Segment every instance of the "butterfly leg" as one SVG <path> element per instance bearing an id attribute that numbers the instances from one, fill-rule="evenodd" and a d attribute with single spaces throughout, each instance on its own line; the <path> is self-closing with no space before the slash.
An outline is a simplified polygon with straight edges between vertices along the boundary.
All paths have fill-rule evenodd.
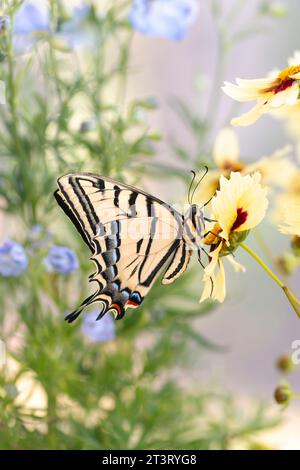
<path id="1" fill-rule="evenodd" d="M 210 259 L 209 255 L 205 249 L 201 247 L 198 250 L 198 260 L 202 268 L 205 270 L 205 266 L 202 261 L 201 256 L 201 251 L 205 253 L 208 258 L 209 262 L 210 260 Z M 214 284 L 213 279 L 210 275 L 211 289 L 210 297 L 212 296 L 214 288 Z"/>
<path id="2" fill-rule="evenodd" d="M 210 234 L 214 236 L 220 240 L 222 240 L 222 236 L 221 238 L 219 234 L 216 234 L 211 230 L 207 231 L 203 236 L 204 239 L 207 235 L 208 235 Z"/>

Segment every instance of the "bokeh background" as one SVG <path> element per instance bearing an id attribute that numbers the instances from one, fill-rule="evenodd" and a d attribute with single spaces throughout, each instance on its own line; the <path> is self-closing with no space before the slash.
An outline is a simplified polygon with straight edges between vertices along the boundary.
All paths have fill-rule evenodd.
<path id="1" fill-rule="evenodd" d="M 188 381 L 220 378 L 232 390 L 238 390 L 242 397 L 255 396 L 268 400 L 278 381 L 278 373 L 273 365 L 277 356 L 285 352 L 290 353 L 292 342 L 300 338 L 298 319 L 293 313 L 282 294 L 255 264 L 240 252 L 238 258 L 247 268 L 246 275 L 230 272 L 228 279 L 229 294 L 226 303 L 218 308 L 211 316 L 201 319 L 201 330 L 220 344 L 228 346 L 228 354 L 204 353 L 196 364 L 193 374 L 183 379 Z M 200 13 L 196 22 L 191 28 L 187 38 L 182 43 L 174 43 L 161 39 L 144 37 L 138 34 L 134 36 L 132 66 L 137 73 L 131 77 L 130 96 L 150 94 L 158 97 L 160 108 L 151 119 L 151 124 L 163 134 L 163 141 L 159 146 L 158 159 L 163 162 L 174 162 L 174 153 L 168 144 L 176 137 L 176 141 L 183 142 L 192 150 L 195 140 L 172 106 L 174 96 L 179 97 L 189 104 L 190 108 L 202 115 L 208 112 L 209 102 L 208 98 L 219 59 L 216 26 L 211 14 L 209 2 L 200 2 Z M 259 2 L 255 0 L 237 2 L 229 0 L 219 1 L 224 12 L 228 12 L 238 2 L 241 8 L 239 18 L 234 27 L 238 30 L 248 24 L 259 33 L 236 45 L 229 54 L 225 70 L 219 81 L 220 87 L 223 79 L 234 83 L 235 78 L 254 78 L 263 77 L 272 70 L 286 68 L 287 59 L 299 48 L 298 20 L 300 13 L 300 3 L 296 0 L 287 0 L 281 3 L 287 8 L 287 16 L 278 22 L 266 21 L 266 28 L 257 28 L 254 18 Z M 267 115 L 253 126 L 237 129 L 243 158 L 250 161 L 269 154 L 291 142 L 282 122 Z M 291 410 L 286 410 L 285 430 L 269 438 L 283 448 L 300 448 L 300 441 L 297 433 L 300 423 L 300 407 L 295 401 Z M 287 246 L 288 241 L 269 226 L 267 240 L 270 249 L 275 256 Z M 232 104 L 230 98 L 223 95 L 219 110 L 215 117 L 215 133 L 222 127 Z M 178 193 L 178 182 L 157 182 L 157 192 L 164 198 L 170 198 L 170 190 L 173 186 L 174 201 Z M 300 277 L 299 271 L 289 282 L 299 292 Z M 296 374 L 294 385 L 299 388 L 299 380 Z M 153 181 L 148 189 L 153 191 Z M 198 92 L 204 88 L 206 93 Z"/>
<path id="2" fill-rule="evenodd" d="M 300 5 L 297 0 L 281 1 L 288 13 L 279 19 L 267 15 L 257 21 L 257 10 L 262 0 L 221 0 L 213 2 L 199 0 L 199 14 L 184 40 L 175 42 L 165 39 L 145 36 L 134 31 L 130 40 L 129 74 L 126 83 L 126 101 L 122 105 L 122 111 L 133 100 L 154 97 L 159 105 L 149 113 L 144 109 L 147 132 L 159 132 L 163 138 L 159 141 L 150 142 L 155 154 L 148 167 L 147 159 L 141 160 L 147 175 L 140 179 L 141 170 L 137 171 L 138 186 L 171 203 L 185 200 L 187 181 L 166 172 L 159 179 L 157 171 L 160 165 L 179 169 L 181 175 L 193 169 L 175 156 L 174 143 L 182 144 L 192 154 L 197 148 L 195 136 L 178 111 L 178 98 L 195 113 L 205 119 L 209 114 L 213 120 L 208 141 L 212 144 L 215 136 L 222 127 L 229 124 L 229 115 L 232 110 L 232 101 L 220 91 L 224 79 L 233 82 L 236 77 L 247 78 L 264 77 L 271 70 L 285 68 L 289 57 L 299 48 L 299 25 Z M 245 275 L 227 271 L 228 296 L 225 303 L 216 307 L 209 315 L 200 315 L 193 324 L 194 330 L 223 348 L 219 352 L 197 347 L 190 341 L 188 352 L 190 361 L 188 367 L 172 367 L 170 375 L 182 388 L 194 392 L 211 387 L 220 391 L 226 390 L 240 405 L 239 421 L 253 409 L 253 401 L 263 401 L 273 415 L 282 417 L 282 425 L 273 430 L 263 429 L 257 438 L 267 446 L 278 449 L 300 449 L 299 429 L 300 421 L 300 407 L 297 400 L 293 400 L 288 408 L 280 411 L 273 399 L 273 393 L 282 376 L 275 367 L 276 359 L 282 354 L 292 354 L 292 343 L 300 337 L 299 321 L 280 290 L 240 249 L 237 259 L 247 267 Z M 134 344 L 138 351 L 148 350 L 155 335 L 154 320 L 165 326 L 156 309 L 162 287 L 158 286 L 150 301 L 150 312 L 155 314 L 151 324 L 149 307 L 140 315 L 145 315 L 145 321 L 128 316 L 118 328 L 118 341 L 115 345 L 90 344 L 78 339 L 75 326 L 62 325 L 62 318 L 51 317 L 49 324 L 58 335 L 49 347 L 55 349 L 61 339 L 68 361 L 78 361 L 79 380 L 85 380 L 81 354 L 89 374 L 84 384 L 88 405 L 92 410 L 98 393 L 103 393 L 106 408 L 99 419 L 100 437 L 111 445 L 118 445 L 101 434 L 101 421 L 106 413 L 112 424 L 109 431 L 113 437 L 119 423 L 135 419 L 135 408 L 115 404 L 121 382 L 112 374 L 114 399 L 106 396 L 105 382 L 100 380 L 102 372 L 109 385 L 110 367 L 117 376 L 117 347 L 133 361 L 132 376 L 121 377 L 127 386 L 135 386 L 135 374 L 140 368 L 139 357 L 131 357 L 130 346 Z M 243 161 L 254 161 L 292 142 L 282 122 L 266 115 L 253 126 L 237 129 Z M 218 19 L 212 16 L 211 7 L 213 3 L 226 15 L 230 11 L 236 12 L 234 23 L 226 25 L 226 29 L 241 32 L 249 31 L 249 36 L 235 43 L 228 52 L 225 64 L 221 65 L 217 28 Z M 270 220 L 265 220 L 264 234 L 270 254 L 275 258 L 289 247 L 289 239 L 277 232 Z M 13 215 L 1 213 L 1 242 L 13 234 L 22 239 Z M 76 248 L 82 264 L 73 286 L 74 292 L 78 286 L 83 289 L 89 267 L 82 260 L 84 253 L 76 240 L 71 246 Z M 58 230 L 60 241 L 71 241 L 74 230 L 67 222 Z M 99 435 L 95 432 L 82 437 L 88 448 L 97 448 Z M 287 280 L 292 289 L 299 294 L 300 270 Z M 200 298 L 202 273 L 200 268 L 195 274 L 193 290 Z M 66 445 L 76 444 L 80 449 L 83 430 L 79 427 Z M 35 74 L 30 86 L 44 93 L 42 75 Z M 46 445 L 53 448 L 61 439 L 55 428 Z M 299 374 L 294 373 L 289 380 L 295 391 L 300 393 Z M 45 401 L 43 393 L 36 392 L 33 402 L 35 406 L 42 406 Z M 81 142 L 70 132 L 75 159 Z M 108 102 L 114 99 L 115 90 L 113 85 L 104 91 Z M 148 322 L 151 328 L 150 339 L 144 330 L 139 338 L 138 329 L 139 321 L 143 329 Z M 90 427 L 99 418 L 87 413 L 83 420 Z M 265 254 L 252 235 L 249 243 L 265 258 Z M 80 404 L 80 419 L 84 408 L 84 397 L 79 401 L 80 387 L 73 393 Z M 99 8 L 107 9 L 112 4 L 107 0 L 94 0 Z M 77 109 L 75 127 L 88 116 Z M 115 60 L 119 52 L 113 43 L 110 50 L 111 62 Z M 93 169 L 102 168 L 95 155 L 89 162 Z M 131 178 L 131 166 L 119 172 L 124 178 Z M 19 336 L 10 342 L 9 348 L 18 350 Z M 7 448 L 12 447 L 9 433 L 1 445 Z M 203 414 L 218 416 L 218 409 L 204 410 Z M 63 220 L 63 215 L 55 208 L 53 219 Z M 87 348 L 84 352 L 72 351 L 73 345 Z M 24 380 L 21 387 L 29 388 L 33 382 Z M 72 379 L 77 386 L 75 370 L 71 364 Z M 73 405 L 67 401 L 62 404 L 71 410 Z M 54 176 L 49 187 L 56 189 Z M 7 294 L 7 286 L 3 283 L 1 291 Z M 81 1 L 71 1 L 68 5 L 79 5 Z M 110 348 L 115 358 L 110 363 Z M 179 314 L 184 318 L 185 312 L 183 307 Z M 130 433 L 125 427 L 124 438 Z M 93 360 L 99 369 L 93 370 Z M 55 368 L 51 380 L 55 383 Z M 65 235 L 61 228 L 70 229 Z M 170 372 L 163 369 L 162 377 Z M 9 304 L 8 314 L 14 311 Z M 56 202 L 51 200 L 52 211 Z M 144 403 L 141 391 L 139 399 Z M 66 385 L 64 393 L 70 392 Z M 62 283 L 60 295 L 65 287 Z M 216 100 L 218 105 L 211 109 Z M 37 372 L 40 366 L 36 360 Z M 167 321 L 171 322 L 170 312 Z"/>

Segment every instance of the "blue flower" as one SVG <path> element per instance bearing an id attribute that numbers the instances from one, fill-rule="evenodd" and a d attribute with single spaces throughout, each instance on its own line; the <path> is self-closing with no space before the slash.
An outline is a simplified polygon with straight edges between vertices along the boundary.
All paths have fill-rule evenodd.
<path id="1" fill-rule="evenodd" d="M 23 247 L 19 244 L 11 240 L 7 240 L 0 248 L 0 275 L 5 277 L 9 277 L 13 276 L 15 277 L 19 276 L 27 269 L 28 263 L 28 258 L 26 253 Z"/>
<path id="2" fill-rule="evenodd" d="M 101 35 L 99 30 L 95 24 L 96 17 L 94 16 L 94 12 L 90 5 L 80 5 L 82 6 L 75 7 L 70 18 L 63 22 L 57 37 L 61 37 L 67 44 L 69 48 L 73 48 L 77 46 L 90 46 L 94 45 L 99 40 Z"/>
<path id="3" fill-rule="evenodd" d="M 17 53 L 24 53 L 31 49 L 36 43 L 39 33 L 49 32 L 50 24 L 50 14 L 48 5 L 45 0 L 25 0 L 17 11 L 14 17 L 13 29 L 14 35 L 14 48 Z"/>
<path id="4" fill-rule="evenodd" d="M 87 336 L 91 341 L 98 343 L 109 341 L 115 339 L 115 321 L 111 315 L 107 314 L 100 320 L 96 321 L 99 314 L 99 310 L 89 312 L 85 315 L 84 320 L 81 327 L 83 334 Z"/>
<path id="5" fill-rule="evenodd" d="M 57 246 L 55 245 L 50 248 L 47 256 L 45 260 L 46 268 L 47 266 L 48 271 L 53 272 L 57 272 L 63 274 L 68 274 L 78 269 L 79 265 L 77 256 L 74 251 L 67 247 L 61 246 Z"/>
<path id="6" fill-rule="evenodd" d="M 49 30 L 50 19 L 49 10 L 46 2 L 42 0 L 25 0 L 17 11 L 14 18 L 14 33 L 23 35 L 26 34 L 30 34 L 36 32 L 44 32 Z"/>
<path id="7" fill-rule="evenodd" d="M 129 16 L 132 27 L 136 30 L 146 35 L 164 37 L 173 40 L 180 40 L 184 38 L 187 32 L 188 28 L 196 18 L 198 11 L 198 4 L 197 0 L 134 0 Z"/>
<path id="8" fill-rule="evenodd" d="M 45 246 L 46 246 L 53 236 L 51 231 L 44 226 L 40 224 L 34 224 L 29 231 L 27 238 L 28 242 L 30 243 L 30 247 L 31 251 L 41 248 Z"/>

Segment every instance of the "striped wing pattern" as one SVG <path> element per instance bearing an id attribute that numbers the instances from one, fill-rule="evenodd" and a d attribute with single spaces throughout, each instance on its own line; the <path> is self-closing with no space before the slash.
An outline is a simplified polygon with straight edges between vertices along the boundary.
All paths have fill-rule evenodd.
<path id="1" fill-rule="evenodd" d="M 191 254 L 183 237 L 183 216 L 158 199 L 139 190 L 108 178 L 86 173 L 75 173 L 58 178 L 58 190 L 54 193 L 58 203 L 70 218 L 92 252 L 91 260 L 96 264 L 96 271 L 90 277 L 90 282 L 95 282 L 97 290 L 81 304 L 79 308 L 66 317 L 70 323 L 79 315 L 84 308 L 93 303 L 99 303 L 101 308 L 98 320 L 107 312 L 112 312 L 117 319 L 121 319 L 128 307 L 135 308 L 141 304 L 156 278 L 169 261 L 169 264 L 163 278 L 163 284 L 170 284 L 184 272 L 188 264 Z"/>

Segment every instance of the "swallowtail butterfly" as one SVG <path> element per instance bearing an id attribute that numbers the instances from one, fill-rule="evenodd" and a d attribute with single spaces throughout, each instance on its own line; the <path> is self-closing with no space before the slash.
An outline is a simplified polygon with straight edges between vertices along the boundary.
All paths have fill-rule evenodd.
<path id="1" fill-rule="evenodd" d="M 74 224 L 91 251 L 91 260 L 96 264 L 96 271 L 88 279 L 96 285 L 96 291 L 83 302 L 78 309 L 68 315 L 66 319 L 69 323 L 76 319 L 83 309 L 92 304 L 99 303 L 101 308 L 98 319 L 108 312 L 112 312 L 117 319 L 123 318 L 127 308 L 135 308 L 139 307 L 157 277 L 165 267 L 166 270 L 162 280 L 162 284 L 169 284 L 176 280 L 186 269 L 193 250 L 197 250 L 199 260 L 201 263 L 201 240 L 205 226 L 205 219 L 201 207 L 192 203 L 184 216 L 167 204 L 146 192 L 109 178 L 87 173 L 72 173 L 59 178 L 57 182 L 59 188 L 54 194 L 58 203 Z"/>

